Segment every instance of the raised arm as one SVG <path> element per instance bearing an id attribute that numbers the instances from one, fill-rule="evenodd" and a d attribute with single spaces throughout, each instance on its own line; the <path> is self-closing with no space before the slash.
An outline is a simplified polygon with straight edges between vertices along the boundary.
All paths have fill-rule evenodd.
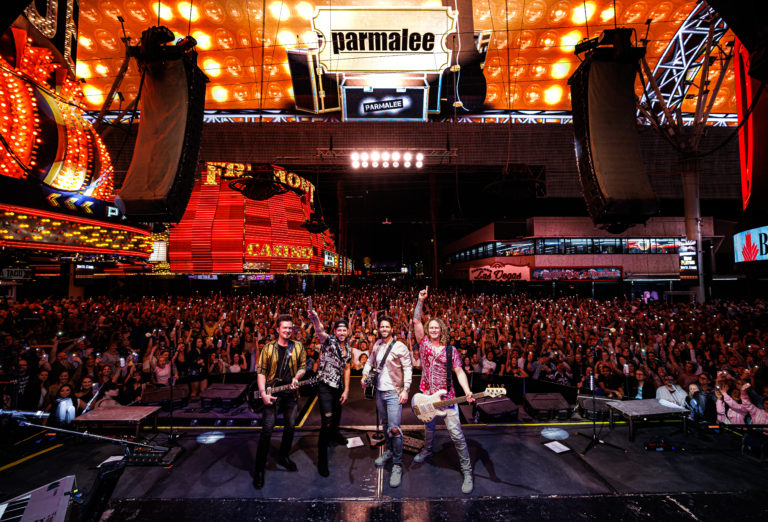
<path id="1" fill-rule="evenodd" d="M 418 297 L 413 316 L 413 325 L 416 344 L 419 346 L 424 336 L 424 327 L 422 322 L 423 304 L 428 295 L 428 285 L 425 289 L 420 291 Z"/>
<path id="2" fill-rule="evenodd" d="M 326 333 L 317 313 L 314 309 L 307 311 L 308 316 L 311 321 L 319 342 L 322 344 L 325 342 L 328 337 L 327 333 Z"/>

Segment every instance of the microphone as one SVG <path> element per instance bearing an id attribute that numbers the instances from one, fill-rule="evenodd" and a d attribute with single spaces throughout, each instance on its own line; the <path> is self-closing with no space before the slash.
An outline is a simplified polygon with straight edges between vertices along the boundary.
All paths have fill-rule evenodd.
<path id="1" fill-rule="evenodd" d="M 590 375 L 589 377 L 589 381 L 590 391 L 594 391 L 594 375 Z"/>

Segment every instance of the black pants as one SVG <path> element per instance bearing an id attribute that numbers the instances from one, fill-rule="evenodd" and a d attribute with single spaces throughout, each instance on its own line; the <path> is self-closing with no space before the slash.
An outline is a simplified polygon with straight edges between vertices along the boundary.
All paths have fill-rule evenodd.
<path id="1" fill-rule="evenodd" d="M 318 440 L 318 465 L 327 465 L 328 457 L 328 446 L 331 438 L 338 432 L 341 412 L 341 404 L 340 400 L 342 393 L 342 388 L 334 388 L 324 383 L 318 384 L 318 402 L 320 407 L 321 417 L 321 428 Z"/>
<path id="2" fill-rule="evenodd" d="M 282 397 L 277 399 L 277 403 L 264 407 L 262 422 L 262 429 L 259 440 L 256 457 L 255 466 L 255 472 L 264 471 L 270 446 L 270 440 L 275 425 L 277 410 L 278 406 L 284 417 L 284 428 L 279 453 L 280 458 L 288 457 L 292 446 L 297 415 L 297 398 L 293 397 Z"/>

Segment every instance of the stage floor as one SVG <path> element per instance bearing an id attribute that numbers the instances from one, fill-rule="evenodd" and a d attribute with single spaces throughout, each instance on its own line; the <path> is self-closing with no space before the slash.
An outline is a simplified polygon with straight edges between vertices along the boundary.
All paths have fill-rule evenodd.
<path id="1" fill-rule="evenodd" d="M 186 449 L 171 467 L 127 467 L 115 488 L 105 520 L 343 520 L 462 520 L 467 519 L 534 520 L 641 520 L 678 518 L 685 520 L 768 519 L 768 502 L 763 498 L 768 482 L 765 463 L 740 455 L 736 437 L 712 431 L 679 434 L 680 423 L 656 423 L 639 428 L 635 441 L 628 442 L 628 426 L 620 423 L 613 431 L 599 423 L 600 437 L 629 451 L 600 446 L 581 456 L 590 439 L 574 435 L 578 432 L 591 435 L 592 423 L 520 423 L 512 425 L 464 425 L 474 470 L 475 490 L 463 496 L 457 455 L 445 430 L 439 429 L 434 460 L 420 465 L 413 463 L 413 454 L 405 453 L 403 482 L 399 488 L 389 488 L 390 464 L 380 471 L 372 463 L 382 448 L 332 446 L 330 458 L 331 477 L 323 478 L 316 472 L 317 432 L 312 419 L 320 417 L 310 399 L 304 412 L 302 428 L 296 433 L 291 457 L 300 470 L 292 474 L 278 466 L 274 459 L 282 432 L 275 430 L 263 490 L 252 488 L 252 468 L 260 428 L 185 427 L 178 442 Z M 0 467 L 0 501 L 73 473 L 87 496 L 100 462 L 122 452 L 120 446 L 102 442 L 38 438 L 39 452 L 26 460 Z M 353 423 L 362 428 L 374 423 L 373 404 L 354 395 L 342 418 L 345 436 L 360 436 L 366 443 L 365 429 L 351 429 Z M 557 455 L 544 445 L 543 427 L 563 428 L 569 436 L 563 443 L 572 450 Z M 644 442 L 661 437 L 674 442 L 682 449 L 662 452 L 644 450 Z M 418 421 L 404 415 L 403 425 L 418 426 Z M 155 441 L 162 443 L 165 434 L 158 434 Z M 421 430 L 405 434 L 422 436 Z M 34 437 L 23 444 L 36 444 Z"/>

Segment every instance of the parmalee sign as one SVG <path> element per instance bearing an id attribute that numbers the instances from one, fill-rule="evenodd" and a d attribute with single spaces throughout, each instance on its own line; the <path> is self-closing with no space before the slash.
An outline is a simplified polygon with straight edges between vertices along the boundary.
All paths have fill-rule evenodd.
<path id="1" fill-rule="evenodd" d="M 313 29 L 321 34 L 323 44 L 318 54 L 320 65 L 329 73 L 361 73 L 440 72 L 450 65 L 451 51 L 446 48 L 446 37 L 455 30 L 455 15 L 449 7 L 319 7 L 312 21 Z"/>

